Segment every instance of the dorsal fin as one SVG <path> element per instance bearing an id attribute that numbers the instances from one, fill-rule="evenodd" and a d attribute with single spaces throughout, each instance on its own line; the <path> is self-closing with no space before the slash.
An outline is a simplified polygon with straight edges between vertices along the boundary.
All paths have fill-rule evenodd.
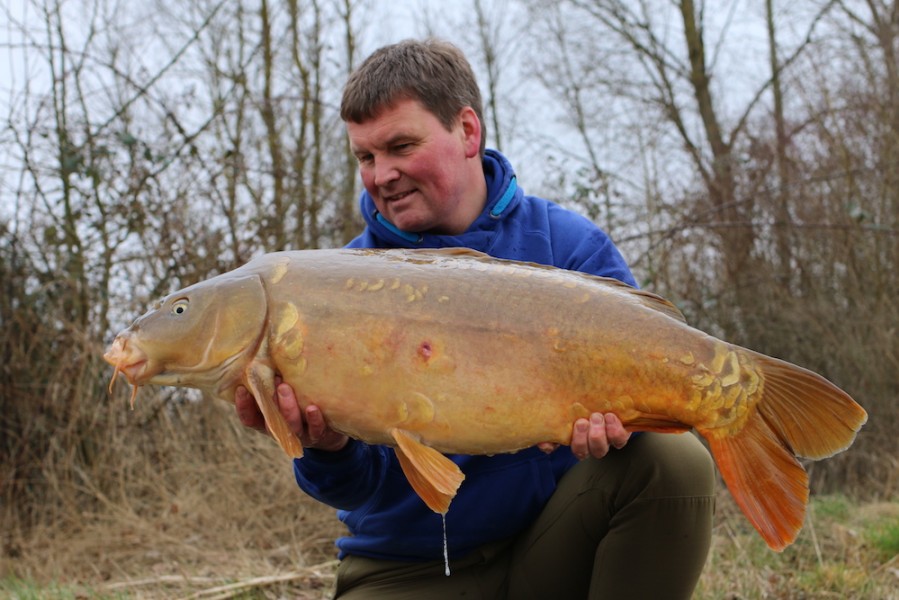
<path id="1" fill-rule="evenodd" d="M 443 248 L 401 249 L 388 250 L 387 252 L 399 254 L 406 254 L 414 256 L 433 256 L 437 258 L 455 258 L 485 262 L 516 264 L 532 268 L 554 271 L 563 271 L 566 275 L 615 289 L 615 291 L 629 295 L 646 307 L 660 312 L 679 321 L 686 323 L 686 319 L 683 314 L 674 304 L 658 295 L 629 285 L 619 280 L 537 263 L 496 258 L 482 252 L 463 247 Z"/>
<path id="2" fill-rule="evenodd" d="M 657 294 L 629 286 L 617 280 L 609 278 L 597 278 L 604 279 L 606 283 L 622 287 L 628 292 L 632 294 L 645 306 L 662 313 L 681 322 L 686 323 L 686 318 L 677 306 Z"/>
<path id="3" fill-rule="evenodd" d="M 442 248 L 417 249 L 411 251 L 420 254 L 433 254 L 439 256 L 454 256 L 476 258 L 491 260 L 500 260 L 480 251 L 465 247 L 446 247 Z"/>

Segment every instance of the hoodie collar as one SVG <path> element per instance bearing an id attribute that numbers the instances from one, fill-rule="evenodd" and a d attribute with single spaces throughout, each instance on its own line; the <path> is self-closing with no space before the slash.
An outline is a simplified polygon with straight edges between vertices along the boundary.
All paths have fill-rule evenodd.
<path id="1" fill-rule="evenodd" d="M 464 246 L 485 251 L 489 246 L 498 222 L 511 214 L 522 198 L 523 194 L 517 183 L 514 171 L 508 160 L 498 150 L 486 149 L 483 164 L 487 188 L 487 201 L 483 212 L 467 230 L 458 236 L 450 236 L 402 231 L 378 212 L 370 195 L 364 189 L 360 197 L 360 209 L 370 233 L 385 247 L 399 247 L 403 248 Z"/>

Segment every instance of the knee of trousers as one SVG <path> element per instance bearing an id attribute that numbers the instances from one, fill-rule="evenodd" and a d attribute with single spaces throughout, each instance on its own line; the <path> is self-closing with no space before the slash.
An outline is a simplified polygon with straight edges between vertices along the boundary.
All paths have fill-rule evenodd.
<path id="1" fill-rule="evenodd" d="M 677 434 L 663 434 L 646 432 L 638 436 L 624 448 L 628 455 L 624 486 L 638 486 L 639 490 L 634 490 L 635 495 L 645 497 L 691 497 L 714 496 L 715 478 L 714 464 L 711 455 L 699 439 L 691 433 Z"/>

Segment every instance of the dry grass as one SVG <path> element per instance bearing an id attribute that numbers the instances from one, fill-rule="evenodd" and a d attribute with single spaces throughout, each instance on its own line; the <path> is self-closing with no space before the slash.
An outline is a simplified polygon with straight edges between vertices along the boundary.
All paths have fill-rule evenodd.
<path id="1" fill-rule="evenodd" d="M 8 583 L 30 581 L 43 591 L 34 597 L 47 597 L 52 581 L 64 586 L 60 598 L 102 596 L 136 598 L 226 598 L 257 589 L 263 595 L 268 587 L 301 599 L 327 596 L 336 552 L 332 541 L 343 531 L 332 510 L 304 496 L 294 483 L 289 461 L 271 439 L 240 427 L 230 407 L 221 403 L 171 402 L 144 389 L 135 412 L 125 409 L 124 395 L 115 402 L 122 416 L 108 431 L 108 449 L 98 449 L 91 466 L 76 460 L 52 461 L 53 453 L 47 453 L 43 475 L 49 497 L 33 499 L 29 504 L 3 502 L 0 573 Z M 21 590 L 14 595 L 30 597 Z"/>
<path id="2" fill-rule="evenodd" d="M 249 506 L 237 507 L 237 512 L 213 518 L 210 506 L 197 506 L 184 496 L 172 502 L 179 510 L 149 510 L 134 514 L 112 511 L 108 516 L 88 515 L 83 525 L 67 530 L 40 529 L 28 539 L 18 539 L 17 557 L 4 556 L 5 587 L 0 581 L 0 591 L 24 598 L 116 598 L 155 599 L 296 598 L 307 600 L 329 598 L 335 564 L 332 555 L 332 538 L 341 532 L 331 511 L 293 492 L 291 481 L 283 481 L 285 492 L 272 499 L 271 509 L 285 515 L 276 530 L 266 529 L 264 522 L 240 517 L 253 509 Z M 899 599 L 899 502 L 858 504 L 837 495 L 814 499 L 805 529 L 796 543 L 780 555 L 767 549 L 739 512 L 725 490 L 721 491 L 712 551 L 695 597 L 699 600 L 814 599 L 825 598 L 891 600 Z M 886 543 L 873 539 L 878 532 L 893 531 Z M 12 575 L 31 582 L 29 588 L 8 578 Z M 205 519 L 212 519 L 222 526 L 210 528 Z M 250 503 L 256 493 L 237 500 Z"/>
<path id="3" fill-rule="evenodd" d="M 825 496 L 812 498 L 804 527 L 795 543 L 779 554 L 770 551 L 752 529 L 726 491 L 722 489 L 719 495 L 712 549 L 695 596 L 695 600 L 801 600 L 822 599 L 899 600 L 899 502 L 858 503 L 841 496 Z M 885 537 L 878 537 L 879 532 L 888 532 Z"/>

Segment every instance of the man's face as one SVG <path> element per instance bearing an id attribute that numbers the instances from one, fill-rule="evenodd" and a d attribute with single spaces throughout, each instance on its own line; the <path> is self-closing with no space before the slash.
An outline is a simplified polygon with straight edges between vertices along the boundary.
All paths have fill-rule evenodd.
<path id="1" fill-rule="evenodd" d="M 440 121 L 417 100 L 401 99 L 382 108 L 373 118 L 361 123 L 350 122 L 346 124 L 352 150 L 358 160 L 363 183 L 381 214 L 403 231 L 461 234 L 477 217 L 484 204 L 483 175 L 476 182 L 472 176 L 473 160 L 480 169 L 479 149 L 480 125 L 473 110 L 468 108 L 462 110 L 451 130 L 447 130 Z"/>

